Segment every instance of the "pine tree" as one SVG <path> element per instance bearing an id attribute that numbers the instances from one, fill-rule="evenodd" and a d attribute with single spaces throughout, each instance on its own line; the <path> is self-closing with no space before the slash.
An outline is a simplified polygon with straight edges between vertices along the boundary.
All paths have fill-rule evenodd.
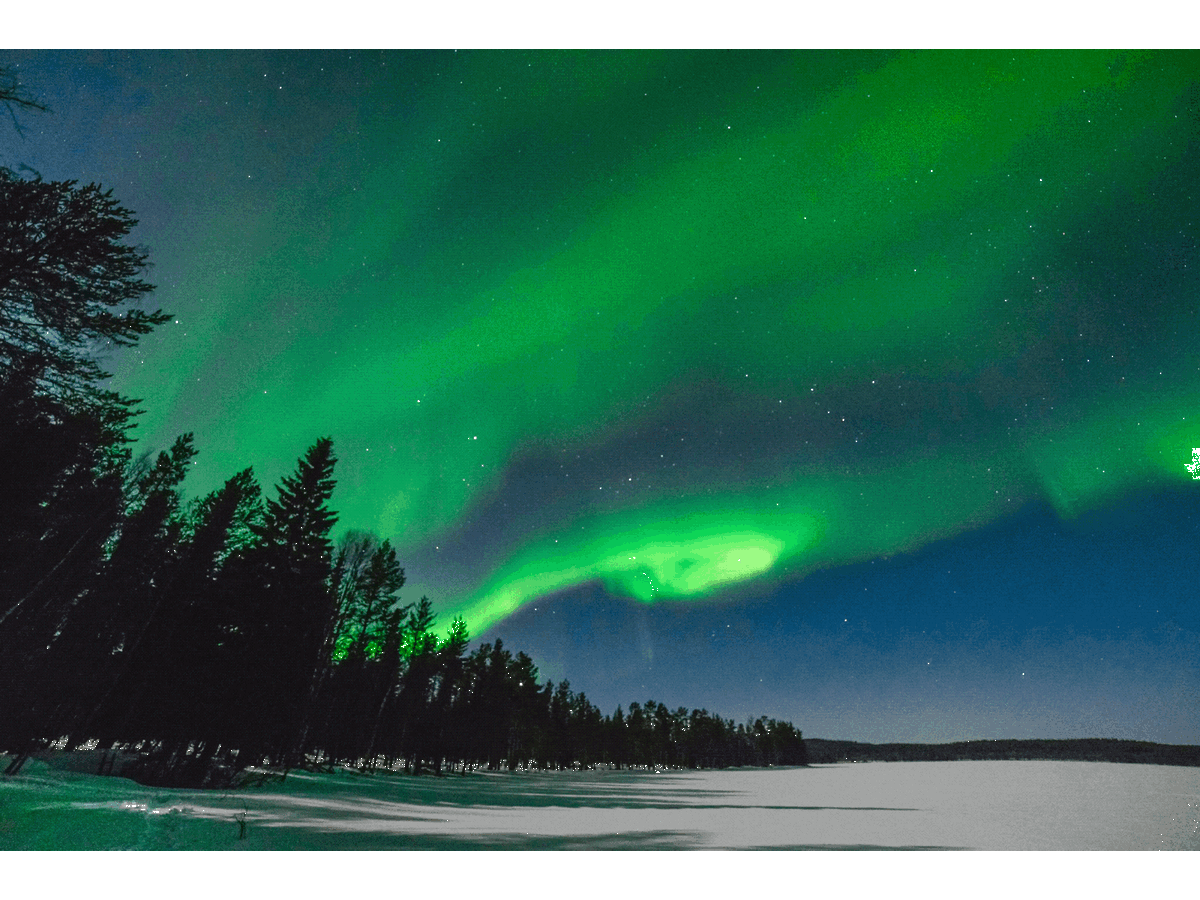
<path id="1" fill-rule="evenodd" d="M 159 618 L 172 587 L 173 566 L 178 562 L 183 528 L 181 486 L 196 450 L 190 433 L 178 437 L 169 451 L 161 452 L 152 466 L 144 457 L 130 474 L 129 502 L 113 551 L 92 592 L 75 607 L 62 639 L 63 649 L 61 666 L 79 670 L 81 699 L 91 695 L 91 713 L 77 725 L 86 733 L 81 736 L 115 739 L 124 727 L 147 682 L 137 674 L 146 670 L 146 643 L 153 644 L 161 623 Z"/>
<path id="2" fill-rule="evenodd" d="M 40 389 L 57 397 L 88 391 L 105 377 L 92 355 L 96 347 L 129 346 L 170 317 L 160 310 L 149 313 L 135 307 L 154 288 L 139 277 L 147 266 L 146 253 L 122 243 L 136 223 L 132 214 L 94 183 L 80 188 L 75 181 L 57 182 L 23 179 L 0 167 L 0 368 L 20 370 L 33 364 Z"/>
<path id="3" fill-rule="evenodd" d="M 411 609 L 411 604 L 397 608 L 397 594 L 406 579 L 389 541 L 381 541 L 369 532 L 349 531 L 339 540 L 330 583 L 337 608 L 331 665 L 326 671 L 318 699 L 319 732 L 312 740 L 330 753 L 355 759 L 368 754 L 386 708 L 399 683 L 404 642 L 402 624 Z"/>
<path id="4" fill-rule="evenodd" d="M 246 518 L 254 518 L 260 492 L 251 470 L 246 468 L 194 505 L 187 531 L 164 578 L 159 608 L 143 639 L 136 662 L 128 677 L 136 683 L 128 715 L 129 727 L 123 738 L 130 740 L 150 738 L 159 741 L 167 752 L 157 774 L 163 783 L 200 784 L 209 775 L 209 762 L 225 738 L 223 710 L 232 699 L 229 686 L 227 654 L 222 651 L 230 621 L 219 590 L 224 566 Z"/>
<path id="5" fill-rule="evenodd" d="M 246 610 L 243 672 L 247 675 L 247 716 L 256 717 L 245 753 L 252 758 L 264 754 L 294 765 L 303 749 L 320 677 L 331 656 L 336 609 L 330 586 L 332 544 L 329 535 L 337 516 L 327 506 L 336 485 L 332 475 L 336 463 L 330 438 L 320 438 L 299 461 L 294 474 L 283 478 L 277 489 L 278 498 L 268 501 L 258 543 L 247 556 L 252 593 Z"/>
<path id="6" fill-rule="evenodd" d="M 404 644 L 400 650 L 406 664 L 401 680 L 397 704 L 401 733 L 400 749 L 416 774 L 421 771 L 422 762 L 429 757 L 430 731 L 430 708 L 434 683 L 438 668 L 438 638 L 433 629 L 435 618 L 429 598 L 423 596 L 409 614 L 404 631 Z"/>
<path id="7" fill-rule="evenodd" d="M 460 723 L 454 713 L 455 693 L 462 689 L 463 655 L 470 640 L 468 628 L 461 616 L 456 616 L 452 621 L 448 635 L 438 648 L 438 663 L 437 686 L 433 704 L 432 727 L 434 731 L 431 742 L 435 773 L 440 773 L 443 764 L 449 754 L 457 750 L 460 727 Z"/>
<path id="8" fill-rule="evenodd" d="M 378 538 L 371 532 L 352 530 L 345 533 L 337 544 L 332 567 L 330 587 L 337 609 L 333 661 L 340 663 L 348 658 L 355 633 L 354 622 L 360 614 L 362 593 L 368 567 L 379 544 Z"/>
<path id="9" fill-rule="evenodd" d="M 396 554 L 389 541 L 385 540 L 376 546 L 366 563 L 354 574 L 350 590 L 343 591 L 344 599 L 339 615 L 342 630 L 338 650 L 356 659 L 374 658 L 379 652 L 384 618 L 396 601 L 396 595 L 405 583 L 404 569 L 399 566 Z"/>

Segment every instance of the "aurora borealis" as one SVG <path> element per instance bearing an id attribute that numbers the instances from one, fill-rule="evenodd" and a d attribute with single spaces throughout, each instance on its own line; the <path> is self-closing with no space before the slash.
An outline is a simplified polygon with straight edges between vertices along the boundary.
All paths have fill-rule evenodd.
<path id="1" fill-rule="evenodd" d="M 321 434 L 336 442 L 339 528 L 369 529 L 393 541 L 409 579 L 405 599 L 428 594 L 445 621 L 461 612 L 476 635 L 496 633 L 602 703 L 627 702 L 630 688 L 668 702 L 788 717 L 812 736 L 870 739 L 1102 736 L 1200 743 L 1200 625 L 1186 563 L 1196 555 L 1198 485 L 1186 469 L 1200 440 L 1199 55 L 1190 52 L 646 53 L 644 52 L 21 52 L 6 56 L 53 111 L 0 138 L 4 164 L 27 163 L 48 177 L 99 181 L 139 216 L 160 305 L 176 319 L 110 364 L 114 388 L 145 400 L 139 440 L 155 450 L 191 430 L 201 451 L 188 488 L 206 492 L 248 464 L 269 485 Z M 618 647 L 565 651 L 600 616 Z M 712 672 L 763 684 L 762 693 L 721 696 Z M 1132 561 L 1120 577 L 1086 554 L 1099 543 Z M 744 644 L 719 643 L 716 628 L 741 622 Z M 1005 707 L 1005 695 L 1040 712 L 1025 719 Z M 935 688 L 922 682 L 937 660 L 947 665 Z M 1064 555 L 1038 558 L 1028 534 Z"/>

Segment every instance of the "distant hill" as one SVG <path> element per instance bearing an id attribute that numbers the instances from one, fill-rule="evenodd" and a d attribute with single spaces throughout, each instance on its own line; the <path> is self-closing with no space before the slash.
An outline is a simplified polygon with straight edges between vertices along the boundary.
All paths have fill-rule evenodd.
<path id="1" fill-rule="evenodd" d="M 809 738 L 804 739 L 810 764 L 876 761 L 1025 760 L 1073 760 L 1192 766 L 1200 766 L 1200 746 L 1160 744 L 1142 741 L 1107 739 L 1027 740 L 977 740 L 943 744 L 898 743 L 876 744 Z"/>

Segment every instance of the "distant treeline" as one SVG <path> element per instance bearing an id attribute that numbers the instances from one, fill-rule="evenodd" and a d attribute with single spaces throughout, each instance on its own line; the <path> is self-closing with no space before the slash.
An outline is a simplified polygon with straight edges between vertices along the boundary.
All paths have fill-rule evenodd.
<path id="1" fill-rule="evenodd" d="M 215 784 L 250 765 L 402 765 L 410 771 L 505 767 L 802 765 L 805 745 L 793 725 L 760 718 L 742 726 L 708 713 L 649 702 L 606 716 L 566 684 L 540 683 L 534 662 L 522 652 L 514 657 L 498 640 L 466 654 L 470 634 L 459 618 L 439 637 L 430 602 L 399 603 L 405 575 L 389 542 L 359 531 L 332 543 L 333 443 L 319 438 L 266 500 L 251 468 L 237 473 L 209 495 L 188 501 L 182 487 L 196 452 L 190 433 L 156 456 L 133 457 L 129 445 L 139 403 L 104 389 L 94 350 L 132 344 L 169 317 L 137 309 L 152 287 L 140 279 L 148 260 L 122 242 L 135 223 L 132 215 L 98 187 L 22 178 L 0 167 L 0 750 L 14 753 L 7 774 L 16 773 L 30 753 L 52 746 L 132 749 L 144 755 L 137 776 L 150 783 Z"/>
<path id="2" fill-rule="evenodd" d="M 1026 760 L 1060 760 L 1114 762 L 1192 766 L 1200 766 L 1200 746 L 1170 745 L 1141 741 L 1109 739 L 1085 739 L 977 740 L 943 744 L 874 744 L 809 738 L 805 740 L 810 764 L 879 761 Z"/>

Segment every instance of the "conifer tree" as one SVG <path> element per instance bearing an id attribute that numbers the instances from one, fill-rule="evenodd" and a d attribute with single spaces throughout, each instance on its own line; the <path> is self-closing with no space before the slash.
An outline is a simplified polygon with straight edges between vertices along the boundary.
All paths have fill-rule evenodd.
<path id="1" fill-rule="evenodd" d="M 368 722 L 370 729 L 365 741 L 353 755 L 362 755 L 372 766 L 381 743 L 389 756 L 397 756 L 399 740 L 390 733 L 397 730 L 398 726 L 391 716 L 394 712 L 404 670 L 404 649 L 407 644 L 405 621 L 412 608 L 410 604 L 403 607 L 394 607 L 384 616 L 382 641 L 379 656 L 371 662 L 369 698 L 372 702 Z"/>
<path id="2" fill-rule="evenodd" d="M 384 617 L 396 601 L 396 595 L 405 582 L 404 570 L 399 565 L 395 551 L 387 539 L 375 548 L 358 578 L 357 590 L 349 594 L 346 615 L 347 652 L 358 658 L 373 658 L 379 651 Z"/>
<path id="3" fill-rule="evenodd" d="M 248 715 L 255 718 L 252 728 L 259 732 L 246 751 L 253 757 L 263 754 L 295 764 L 305 740 L 322 666 L 327 665 L 332 651 L 332 631 L 336 611 L 330 587 L 332 545 L 329 536 L 337 515 L 327 507 L 335 487 L 332 439 L 322 438 L 315 442 L 298 462 L 294 475 L 285 476 L 277 488 L 277 498 L 267 502 L 258 544 L 247 557 L 253 587 L 246 612 L 246 639 L 244 645 Z"/>
<path id="4" fill-rule="evenodd" d="M 333 660 L 341 663 L 348 657 L 355 632 L 354 623 L 361 610 L 361 597 L 368 567 L 379 542 L 375 535 L 367 531 L 350 530 L 338 541 L 333 560 L 330 585 L 337 609 L 337 616 L 334 628 L 335 640 Z"/>
<path id="5" fill-rule="evenodd" d="M 163 595 L 156 615 L 148 628 L 129 679 L 135 683 L 126 739 L 152 738 L 175 751 L 177 773 L 168 759 L 159 772 L 164 782 L 199 783 L 207 773 L 208 764 L 225 735 L 223 711 L 233 698 L 228 685 L 228 656 L 223 650 L 231 620 L 223 607 L 220 586 L 224 566 L 247 518 L 254 519 L 260 491 L 249 468 L 228 479 L 223 486 L 196 503 L 186 537 L 180 544 L 174 564 L 164 580 Z"/>
<path id="6" fill-rule="evenodd" d="M 416 772 L 420 772 L 423 759 L 428 757 L 431 694 L 438 667 L 438 639 L 434 629 L 435 617 L 429 597 L 423 597 L 409 613 L 404 630 L 404 644 L 401 649 L 405 664 L 397 700 L 397 710 L 400 718 L 401 750 Z"/>
<path id="7" fill-rule="evenodd" d="M 456 616 L 452 621 L 448 635 L 438 648 L 438 670 L 436 694 L 433 703 L 433 720 L 435 730 L 431 742 L 435 773 L 439 773 L 448 755 L 457 750 L 461 733 L 461 723 L 454 714 L 456 694 L 462 689 L 463 655 L 470 640 L 467 625 L 461 616 Z"/>
<path id="8" fill-rule="evenodd" d="M 0 166 L 0 495 L 6 499 L 0 522 L 0 676 L 10 687 L 11 711 L 0 699 L 0 733 L 50 726 L 51 709 L 61 722 L 65 681 L 50 666 L 48 649 L 79 599 L 91 589 L 122 518 L 121 474 L 128 459 L 127 442 L 137 403 L 99 387 L 106 376 L 94 359 L 95 350 L 128 345 L 168 318 L 163 312 L 146 313 L 137 306 L 153 288 L 140 277 L 147 264 L 145 253 L 123 243 L 136 220 L 100 187 L 22 178 Z M 35 109 L 11 74 L 0 69 L 0 98 L 9 108 Z"/>
<path id="9" fill-rule="evenodd" d="M 130 345 L 170 317 L 160 310 L 149 313 L 135 306 L 154 288 L 139 276 L 148 266 L 146 253 L 122 243 L 137 222 L 133 215 L 96 184 L 80 187 L 75 181 L 49 182 L 21 178 L 0 167 L 0 368 L 19 370 L 33 364 L 40 389 L 57 396 L 85 393 L 105 377 L 95 360 L 93 350 Z"/>
<path id="10" fill-rule="evenodd" d="M 91 713 L 76 725 L 92 736 L 98 727 L 102 743 L 127 719 L 139 694 L 137 672 L 143 665 L 145 638 L 160 624 L 158 618 L 171 589 L 172 566 L 178 561 L 183 524 L 181 518 L 181 486 L 196 450 L 190 433 L 178 437 L 170 450 L 161 452 L 152 466 L 144 457 L 130 474 L 129 500 L 126 513 L 109 560 L 98 578 L 96 588 L 77 604 L 61 639 L 60 666 L 79 672 L 79 699 L 90 696 Z"/>

